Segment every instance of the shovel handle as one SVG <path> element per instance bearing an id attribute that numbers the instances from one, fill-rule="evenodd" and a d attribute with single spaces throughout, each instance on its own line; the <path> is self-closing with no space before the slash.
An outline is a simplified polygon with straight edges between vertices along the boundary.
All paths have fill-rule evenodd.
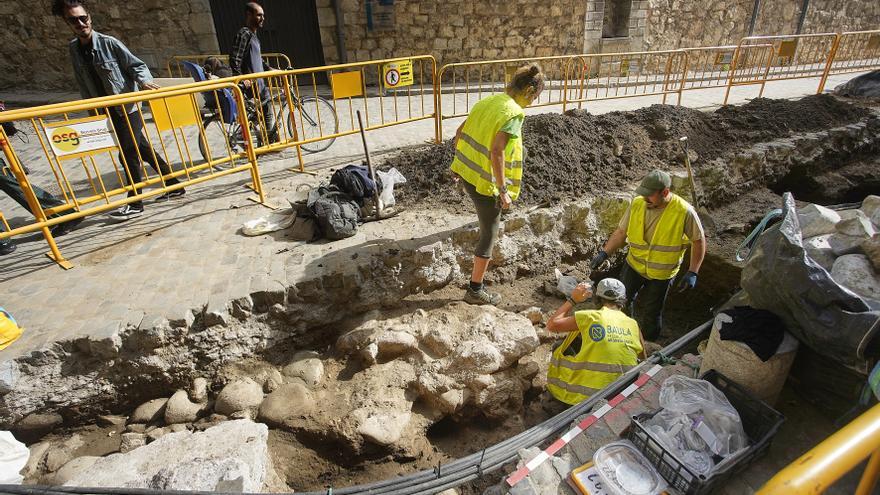
<path id="1" fill-rule="evenodd" d="M 378 184 L 376 180 L 375 172 L 372 165 L 363 124 L 360 110 L 356 111 L 358 121 L 359 129 L 363 144 L 366 160 L 368 171 L 374 184 L 374 193 L 373 197 L 375 205 L 377 217 L 382 218 L 379 200 Z"/>

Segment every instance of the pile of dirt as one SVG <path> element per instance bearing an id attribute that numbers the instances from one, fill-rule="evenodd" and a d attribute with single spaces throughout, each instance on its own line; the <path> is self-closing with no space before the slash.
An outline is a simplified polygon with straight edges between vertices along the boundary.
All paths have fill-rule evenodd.
<path id="1" fill-rule="evenodd" d="M 587 193 L 623 189 L 654 168 L 681 167 L 683 156 L 679 141 L 680 136 L 688 136 L 694 167 L 748 145 L 787 136 L 793 133 L 821 130 L 861 120 L 871 112 L 867 109 L 852 105 L 828 95 L 814 95 L 795 101 L 758 98 L 742 106 L 728 106 L 711 113 L 678 106 L 656 105 L 633 111 L 593 115 L 580 109 L 561 114 L 543 114 L 527 117 L 524 126 L 524 142 L 526 149 L 526 168 L 520 204 L 530 205 L 576 197 Z M 408 185 L 395 192 L 404 204 L 432 207 L 440 206 L 456 211 L 470 211 L 472 207 L 452 185 L 452 176 L 448 171 L 454 152 L 451 140 L 443 144 L 424 146 L 406 150 L 386 161 L 384 167 L 396 167 L 407 177 Z"/>

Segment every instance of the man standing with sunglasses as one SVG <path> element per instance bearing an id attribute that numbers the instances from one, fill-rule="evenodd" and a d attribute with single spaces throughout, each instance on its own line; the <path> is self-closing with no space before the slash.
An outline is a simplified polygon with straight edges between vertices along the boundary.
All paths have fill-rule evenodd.
<path id="1" fill-rule="evenodd" d="M 256 31 L 263 26 L 265 19 L 265 12 L 261 5 L 255 2 L 247 2 L 245 6 L 245 26 L 240 29 L 234 38 L 231 52 L 229 56 L 230 66 L 234 75 L 247 74 L 273 70 L 262 58 L 261 44 Z M 242 83 L 246 89 L 250 91 L 255 98 L 259 95 L 270 144 L 278 141 L 278 135 L 274 112 L 271 105 L 272 97 L 264 79 L 255 79 L 256 87 L 254 87 L 254 80 L 244 80 Z"/>
<path id="2" fill-rule="evenodd" d="M 137 91 L 141 88 L 158 89 L 146 64 L 132 54 L 122 42 L 115 38 L 93 30 L 91 17 L 86 9 L 86 0 L 53 0 L 52 13 L 65 21 L 76 36 L 69 45 L 75 76 L 83 98 L 91 98 Z M 159 172 L 164 175 L 172 172 L 162 156 L 153 149 L 143 132 L 144 123 L 135 103 L 127 107 L 112 107 L 109 112 L 132 182 L 137 183 L 142 180 L 141 158 Z M 109 215 L 115 219 L 126 220 L 143 214 L 143 205 L 140 200 L 123 206 Z M 182 196 L 185 191 L 180 188 L 157 197 L 156 202 Z M 180 181 L 175 178 L 165 179 L 165 185 L 174 185 Z M 128 196 L 134 196 L 138 192 L 133 189 Z"/>

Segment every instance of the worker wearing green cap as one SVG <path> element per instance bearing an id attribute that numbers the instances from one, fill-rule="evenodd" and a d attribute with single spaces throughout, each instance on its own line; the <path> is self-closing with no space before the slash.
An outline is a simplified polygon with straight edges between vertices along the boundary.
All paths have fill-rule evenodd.
<path id="1" fill-rule="evenodd" d="M 617 228 L 590 264 L 594 271 L 611 255 L 628 243 L 629 250 L 619 278 L 624 283 L 628 297 L 628 311 L 638 322 L 647 340 L 656 341 L 662 327 L 662 314 L 668 292 L 683 260 L 687 247 L 691 247 L 689 264 L 686 274 L 680 278 L 677 287 L 681 291 L 692 289 L 696 286 L 699 271 L 706 252 L 705 234 L 701 222 L 692 205 L 670 191 L 671 179 L 669 174 L 660 170 L 653 170 L 643 178 L 636 191 L 637 195 L 621 219 Z M 638 297 L 640 311 L 633 313 L 634 303 Z"/>

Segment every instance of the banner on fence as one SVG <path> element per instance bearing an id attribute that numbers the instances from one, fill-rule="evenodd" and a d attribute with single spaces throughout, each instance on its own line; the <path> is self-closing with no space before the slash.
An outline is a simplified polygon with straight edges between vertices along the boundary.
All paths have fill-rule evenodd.
<path id="1" fill-rule="evenodd" d="M 117 144 L 110 119 L 105 115 L 80 119 L 63 121 L 44 125 L 45 133 L 53 152 L 57 158 L 74 158 L 100 151 L 106 151 L 116 148 Z"/>

